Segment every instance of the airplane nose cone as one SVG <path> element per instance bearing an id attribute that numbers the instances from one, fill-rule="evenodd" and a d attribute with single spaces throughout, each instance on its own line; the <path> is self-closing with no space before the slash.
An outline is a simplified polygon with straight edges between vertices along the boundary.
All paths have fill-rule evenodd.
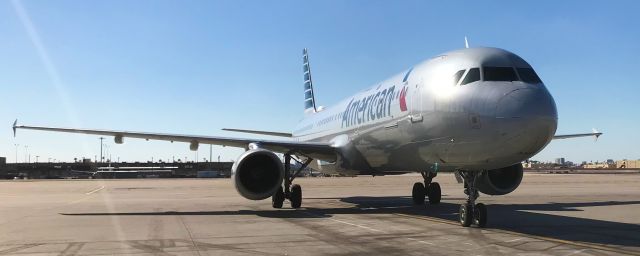
<path id="1" fill-rule="evenodd" d="M 496 107 L 496 118 L 521 118 L 534 117 L 557 118 L 557 113 L 555 104 L 552 97 L 546 90 L 529 88 L 523 88 L 510 91 L 499 100 Z"/>
<path id="2" fill-rule="evenodd" d="M 519 156 L 521 158 L 513 158 L 519 161 L 529 158 L 542 149 L 551 139 L 554 134 L 557 127 L 557 113 L 555 103 L 551 95 L 545 89 L 533 88 L 522 88 L 510 91 L 499 100 L 496 107 L 496 119 L 500 125 L 498 129 L 501 139 L 502 145 L 500 150 L 504 151 L 505 155 Z"/>

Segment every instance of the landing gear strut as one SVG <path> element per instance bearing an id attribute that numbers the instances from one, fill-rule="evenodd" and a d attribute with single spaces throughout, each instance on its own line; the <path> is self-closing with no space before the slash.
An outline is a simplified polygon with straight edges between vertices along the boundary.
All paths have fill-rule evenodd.
<path id="1" fill-rule="evenodd" d="M 311 158 L 307 158 L 304 162 L 292 157 L 290 153 L 286 153 L 284 156 L 285 159 L 284 164 L 285 169 L 284 186 L 279 189 L 277 191 L 272 197 L 272 204 L 273 208 L 282 208 L 285 199 L 289 199 L 292 208 L 300 208 L 302 201 L 302 189 L 300 185 L 292 183 L 302 170 L 307 167 L 312 160 Z M 290 160 L 292 159 L 301 165 L 292 175 Z"/>
<path id="2" fill-rule="evenodd" d="M 475 203 L 475 200 L 479 197 L 479 193 L 476 187 L 475 183 L 476 179 L 480 174 L 480 172 L 460 171 L 459 174 L 463 179 L 465 188 L 464 192 L 468 197 L 466 203 L 460 204 L 459 217 L 460 224 L 464 227 L 468 227 L 473 224 L 481 228 L 486 226 L 487 218 L 487 210 L 485 205 L 481 203 Z"/>
<path id="3" fill-rule="evenodd" d="M 412 191 L 412 197 L 414 204 L 418 205 L 422 205 L 425 201 L 425 197 L 427 197 L 430 204 L 436 204 L 440 203 L 441 197 L 441 190 L 440 185 L 436 182 L 432 182 L 432 179 L 438 175 L 434 172 L 421 172 L 425 183 L 418 182 L 414 184 Z"/>

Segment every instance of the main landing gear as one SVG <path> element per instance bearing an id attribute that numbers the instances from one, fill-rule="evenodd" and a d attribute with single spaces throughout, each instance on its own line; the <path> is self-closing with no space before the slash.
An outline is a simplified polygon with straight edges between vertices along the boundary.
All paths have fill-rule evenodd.
<path id="1" fill-rule="evenodd" d="M 459 174 L 463 179 L 465 188 L 464 192 L 468 197 L 466 203 L 460 205 L 459 214 L 459 218 L 460 224 L 464 227 L 469 227 L 472 223 L 476 226 L 481 228 L 486 226 L 487 218 L 487 210 L 485 205 L 481 203 L 475 203 L 475 200 L 479 197 L 479 193 L 476 187 L 475 183 L 476 179 L 480 174 L 480 172 L 460 171 Z"/>
<path id="2" fill-rule="evenodd" d="M 302 201 L 302 187 L 298 184 L 292 184 L 293 180 L 297 177 L 302 170 L 307 167 L 309 163 L 313 160 L 309 158 L 303 162 L 302 162 L 295 158 L 293 158 L 297 163 L 301 164 L 299 168 L 292 174 L 290 160 L 292 159 L 291 154 L 288 153 L 283 156 L 285 156 L 284 167 L 285 167 L 284 188 L 280 187 L 277 191 L 272 197 L 272 204 L 273 208 L 282 208 L 285 199 L 289 199 L 292 208 L 300 208 Z"/>
<path id="3" fill-rule="evenodd" d="M 415 205 L 421 205 L 425 203 L 425 197 L 427 197 L 430 204 L 436 204 L 440 203 L 441 197 L 441 190 L 440 185 L 436 182 L 432 182 L 432 178 L 436 177 L 437 173 L 433 172 L 421 172 L 425 183 L 417 182 L 413 185 L 412 195 L 413 201 Z"/>

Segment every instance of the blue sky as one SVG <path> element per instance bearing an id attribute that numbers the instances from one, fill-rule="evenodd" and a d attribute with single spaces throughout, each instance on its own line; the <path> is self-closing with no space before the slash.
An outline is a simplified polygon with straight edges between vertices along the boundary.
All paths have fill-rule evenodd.
<path id="1" fill-rule="evenodd" d="M 0 121 L 7 129 L 0 129 L 0 154 L 13 163 L 18 143 L 18 161 L 23 161 L 26 153 L 40 156 L 40 161 L 52 158 L 64 160 L 99 155 L 99 140 L 94 136 L 23 131 L 14 139 L 10 127 L 16 117 L 22 124 L 132 130 L 203 135 L 244 136 L 221 131 L 223 127 L 288 131 L 302 118 L 303 102 L 301 64 L 301 48 L 309 48 L 317 100 L 320 105 L 330 105 L 359 90 L 437 54 L 464 47 L 463 37 L 468 35 L 471 45 L 500 47 L 516 53 L 532 64 L 555 97 L 560 117 L 558 133 L 581 133 L 596 128 L 606 133 L 596 143 L 590 138 L 554 141 L 534 159 L 547 160 L 562 156 L 571 161 L 640 158 L 640 138 L 636 135 L 640 122 L 640 85 L 637 80 L 640 52 L 640 20 L 637 15 L 640 5 L 638 1 L 446 1 L 220 1 L 4 1 L 0 2 L 0 76 Z M 111 156 L 125 161 L 195 157 L 186 144 L 125 139 L 124 145 L 117 145 L 106 139 Z M 223 161 L 235 159 L 243 150 L 213 146 L 214 160 L 219 154 Z M 209 156 L 209 146 L 198 151 L 198 159 Z"/>

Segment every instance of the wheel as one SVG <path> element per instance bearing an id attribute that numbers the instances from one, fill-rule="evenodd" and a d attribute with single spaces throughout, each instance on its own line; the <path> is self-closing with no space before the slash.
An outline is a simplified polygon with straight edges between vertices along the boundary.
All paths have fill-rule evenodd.
<path id="1" fill-rule="evenodd" d="M 487 218 L 487 210 L 485 205 L 481 203 L 479 203 L 475 205 L 475 207 L 473 217 L 474 217 L 473 221 L 475 225 L 481 228 L 485 227 L 486 226 Z"/>
<path id="2" fill-rule="evenodd" d="M 438 204 L 440 203 L 441 199 L 441 190 L 440 186 L 437 182 L 433 182 L 429 185 L 427 193 L 428 195 L 429 203 L 433 205 Z"/>
<path id="3" fill-rule="evenodd" d="M 471 205 L 465 204 L 460 205 L 459 215 L 459 219 L 460 223 L 463 227 L 469 227 L 471 224 L 473 216 L 472 214 L 472 210 L 470 206 Z"/>
<path id="4" fill-rule="evenodd" d="M 420 205 L 424 204 L 426 192 L 425 187 L 422 182 L 416 182 L 418 183 L 414 183 L 413 187 L 412 192 L 413 203 L 416 205 Z"/>
<path id="5" fill-rule="evenodd" d="M 272 196 L 272 207 L 275 208 L 282 208 L 285 197 L 282 187 L 280 187 Z"/>
<path id="6" fill-rule="evenodd" d="M 294 208 L 299 208 L 301 207 L 302 197 L 302 190 L 300 185 L 296 184 L 293 184 L 291 188 L 291 195 L 290 193 L 291 199 L 290 197 L 291 207 Z"/>

